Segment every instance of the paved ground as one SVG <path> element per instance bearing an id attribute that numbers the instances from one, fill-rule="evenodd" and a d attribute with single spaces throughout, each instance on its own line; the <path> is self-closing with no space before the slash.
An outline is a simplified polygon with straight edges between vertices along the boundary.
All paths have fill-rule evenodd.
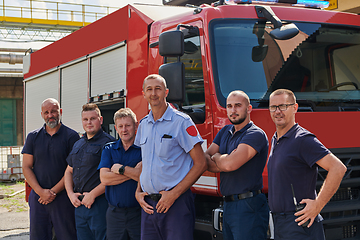
<path id="1" fill-rule="evenodd" d="M 19 191 L 24 190 L 24 184 L 12 184 L 8 186 L 13 190 L 13 192 L 21 192 L 15 195 L 7 200 L 3 198 L 9 194 L 5 194 L 4 187 L 0 191 L 0 240 L 29 240 L 29 212 L 26 206 L 25 211 L 21 210 L 20 212 L 20 207 L 22 210 L 24 205 L 27 206 L 27 204 L 24 197 L 24 193 Z M 10 211 L 8 207 L 4 207 L 10 202 L 12 206 Z"/>
<path id="2" fill-rule="evenodd" d="M 9 240 L 28 240 L 29 238 L 29 213 L 28 211 L 18 212 L 9 212 L 5 209 L 0 207 L 0 239 Z"/>

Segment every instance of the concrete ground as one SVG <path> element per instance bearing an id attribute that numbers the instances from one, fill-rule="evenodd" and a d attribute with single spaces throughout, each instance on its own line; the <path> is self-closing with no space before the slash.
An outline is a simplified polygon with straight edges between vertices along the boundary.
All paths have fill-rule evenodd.
<path id="1" fill-rule="evenodd" d="M 5 209 L 0 207 L 0 240 L 4 239 L 5 240 L 28 240 L 29 238 L 29 213 L 28 211 L 18 212 L 9 212 Z"/>
<path id="2" fill-rule="evenodd" d="M 25 200 L 24 188 L 24 184 L 20 182 L 15 184 L 11 183 L 2 183 L 0 190 L 0 240 L 29 240 L 29 214 L 28 205 Z M 9 198 L 9 192 L 11 189 L 14 193 Z M 5 198 L 8 197 L 8 199 Z"/>

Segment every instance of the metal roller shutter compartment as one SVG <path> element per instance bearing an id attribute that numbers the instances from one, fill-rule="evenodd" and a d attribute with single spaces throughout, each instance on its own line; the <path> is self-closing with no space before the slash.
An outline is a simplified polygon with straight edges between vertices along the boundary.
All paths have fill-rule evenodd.
<path id="1" fill-rule="evenodd" d="M 120 91 L 126 88 L 126 45 L 115 49 L 91 58 L 91 79 L 90 86 L 91 92 L 90 97 L 111 93 L 115 91 Z"/>
<path id="2" fill-rule="evenodd" d="M 31 131 L 39 128 L 45 123 L 41 116 L 41 104 L 45 99 L 50 98 L 54 98 L 59 100 L 59 75 L 58 70 L 25 82 L 25 110 L 26 108 L 25 115 L 25 127 L 24 131 L 26 135 Z"/>
<path id="3" fill-rule="evenodd" d="M 61 80 L 61 106 L 63 110 L 63 114 L 62 119 L 64 124 L 78 132 L 84 133 L 81 120 L 81 115 L 82 105 L 87 103 L 88 101 L 88 62 L 85 60 L 64 68 L 62 68 Z"/>

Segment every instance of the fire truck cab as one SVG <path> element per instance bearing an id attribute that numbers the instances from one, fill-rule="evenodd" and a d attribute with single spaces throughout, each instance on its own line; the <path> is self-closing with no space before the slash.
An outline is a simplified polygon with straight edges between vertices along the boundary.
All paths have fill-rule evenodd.
<path id="1" fill-rule="evenodd" d="M 84 103 L 93 102 L 99 105 L 104 117 L 104 129 L 115 136 L 112 119 L 114 112 L 122 107 L 131 107 L 140 119 L 148 113 L 148 105 L 142 95 L 142 81 L 148 74 L 159 73 L 167 79 L 169 91 L 168 101 L 192 118 L 205 141 L 204 149 L 209 146 L 220 129 L 229 122 L 226 115 L 225 103 L 227 95 L 234 90 L 242 90 L 249 95 L 253 108 L 251 120 L 265 131 L 269 141 L 276 130 L 268 111 L 269 96 L 272 91 L 281 88 L 290 89 L 295 93 L 299 107 L 296 120 L 299 124 L 310 131 L 349 168 L 338 191 L 322 211 L 327 239 L 360 239 L 358 229 L 360 222 L 360 141 L 358 141 L 360 116 L 360 15 L 322 10 L 324 2 L 306 5 L 306 1 L 262 1 L 236 0 L 207 5 L 181 7 L 145 5 L 129 5 L 24 58 L 24 87 L 25 91 L 24 104 L 25 134 L 43 124 L 39 113 L 39 105 L 47 97 L 57 98 L 63 110 L 62 122 L 81 133 L 80 110 Z M 194 236 L 198 239 L 221 239 L 221 193 L 219 189 L 219 174 L 205 172 L 192 188 L 196 196 L 197 221 Z M 319 189 L 328 173 L 320 168 L 317 185 Z M 164 0 L 164 4 L 185 5 L 185 0 Z M 267 172 L 265 168 L 263 192 L 267 192 Z"/>

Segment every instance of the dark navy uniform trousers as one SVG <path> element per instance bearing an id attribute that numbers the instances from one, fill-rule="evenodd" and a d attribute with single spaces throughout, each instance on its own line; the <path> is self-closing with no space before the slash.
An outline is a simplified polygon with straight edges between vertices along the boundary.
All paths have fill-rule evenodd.
<path id="1" fill-rule="evenodd" d="M 294 216 L 295 211 L 290 213 L 273 214 L 275 236 L 274 240 L 325 240 L 324 232 L 322 223 L 318 217 L 316 217 L 314 223 L 310 228 L 299 226 L 295 219 L 299 217 Z"/>
<path id="2" fill-rule="evenodd" d="M 141 240 L 193 240 L 193 234 L 195 223 L 195 213 L 194 198 L 193 194 L 190 189 L 189 189 L 178 198 L 170 208 L 167 213 L 156 213 L 156 202 L 148 198 L 145 198 L 146 202 L 151 205 L 154 209 L 154 214 L 147 214 L 142 209 L 141 218 Z"/>
<path id="3" fill-rule="evenodd" d="M 30 216 L 30 240 L 47 240 L 52 239 L 52 228 L 54 228 L 55 234 L 58 240 L 77 240 L 74 212 L 74 207 L 71 203 L 67 195 L 65 189 L 57 195 L 53 202 L 46 205 L 41 204 L 38 202 L 39 196 L 32 190 L 29 196 Z"/>

